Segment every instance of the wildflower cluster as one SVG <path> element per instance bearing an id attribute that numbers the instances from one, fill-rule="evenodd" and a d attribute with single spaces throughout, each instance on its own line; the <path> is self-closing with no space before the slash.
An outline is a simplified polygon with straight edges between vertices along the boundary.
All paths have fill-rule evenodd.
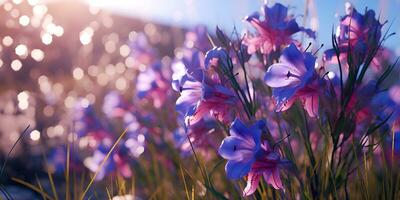
<path id="1" fill-rule="evenodd" d="M 358 178 L 354 173 L 362 163 L 362 155 L 372 155 L 371 160 L 381 159 L 380 151 L 386 152 L 386 161 L 392 161 L 398 155 L 399 113 L 400 86 L 387 77 L 392 73 L 397 63 L 387 66 L 378 59 L 387 50 L 381 46 L 392 34 L 388 33 L 382 34 L 384 23 L 379 22 L 373 10 L 367 10 L 362 15 L 350 4 L 346 2 L 346 15 L 342 17 L 336 32 L 332 36 L 332 48 L 325 51 L 322 59 L 318 59 L 318 50 L 311 51 L 315 45 L 303 46 L 302 41 L 296 39 L 296 33 L 304 33 L 311 39 L 315 39 L 317 33 L 298 25 L 295 18 L 288 14 L 288 7 L 278 3 L 270 7 L 265 5 L 262 13 L 255 13 L 245 18 L 245 22 L 250 24 L 255 30 L 254 34 L 250 31 L 241 37 L 236 32 L 236 38 L 232 39 L 217 27 L 215 38 L 210 37 L 210 42 L 213 46 L 205 54 L 197 49 L 192 51 L 184 61 L 174 66 L 173 87 L 180 95 L 176 102 L 176 108 L 180 115 L 180 120 L 193 144 L 203 136 L 208 137 L 208 129 L 197 129 L 198 123 L 205 119 L 214 120 L 221 130 L 225 130 L 225 138 L 221 140 L 218 154 L 227 161 L 225 166 L 226 176 L 233 180 L 247 179 L 247 185 L 243 190 L 243 196 L 249 196 L 258 191 L 257 195 L 268 196 L 265 188 L 258 189 L 261 178 L 282 195 L 293 192 L 293 187 L 298 184 L 303 189 L 303 195 L 309 195 L 315 198 L 339 195 L 348 198 L 350 194 L 348 183 Z M 193 145 L 192 150 L 205 151 L 200 146 Z"/>

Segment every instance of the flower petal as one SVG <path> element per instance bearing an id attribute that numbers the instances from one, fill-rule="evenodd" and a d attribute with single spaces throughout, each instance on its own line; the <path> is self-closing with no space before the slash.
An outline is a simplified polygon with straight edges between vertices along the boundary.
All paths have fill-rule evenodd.
<path id="1" fill-rule="evenodd" d="M 270 9 L 265 3 L 264 9 L 265 15 L 265 17 L 271 25 L 272 27 L 276 27 L 285 20 L 287 16 L 288 8 L 285 6 L 279 3 L 275 3 Z"/>
<path id="2" fill-rule="evenodd" d="M 225 168 L 225 170 L 229 179 L 236 180 L 244 176 L 249 172 L 254 161 L 254 159 L 251 160 L 246 162 L 229 160 L 226 165 Z"/>
<path id="3" fill-rule="evenodd" d="M 247 126 L 242 123 L 239 119 L 235 119 L 234 122 L 232 122 L 230 129 L 230 135 L 232 136 L 236 136 L 240 137 L 245 138 L 252 135 L 251 134 L 251 133 L 247 127 Z"/>
<path id="4" fill-rule="evenodd" d="M 277 63 L 272 65 L 268 68 L 268 69 L 264 77 L 264 81 L 268 86 L 273 87 L 283 87 L 291 85 L 296 85 L 300 83 L 300 79 L 293 76 L 290 76 L 290 74 L 295 74 L 299 76 L 298 70 L 292 66 L 288 64 L 284 63 Z"/>
<path id="5" fill-rule="evenodd" d="M 308 52 L 304 53 L 304 64 L 307 70 L 307 72 L 310 71 L 314 71 L 315 69 L 315 65 L 316 57 L 312 54 Z"/>
<path id="6" fill-rule="evenodd" d="M 314 117 L 318 116 L 318 107 L 319 109 L 318 95 L 312 95 L 310 96 L 304 97 L 303 100 L 304 108 L 307 112 L 310 117 Z"/>
<path id="7" fill-rule="evenodd" d="M 297 74 L 295 70 L 294 73 L 300 76 L 307 71 L 304 65 L 304 58 L 302 52 L 297 48 L 295 44 L 291 43 L 288 47 L 283 50 L 282 55 L 280 58 L 280 62 L 283 63 L 288 63 L 292 64 L 293 68 L 297 69 Z"/>
<path id="8" fill-rule="evenodd" d="M 302 27 L 301 27 L 302 29 L 300 29 L 300 28 L 295 20 L 296 19 L 293 19 L 291 20 L 286 23 L 285 30 L 285 34 L 287 34 L 289 36 L 298 32 L 304 28 Z"/>
<path id="9" fill-rule="evenodd" d="M 282 189 L 283 187 L 280 177 L 279 172 L 277 169 L 273 170 L 272 175 L 273 176 L 270 176 L 268 181 L 267 182 L 272 185 L 275 189 Z"/>
<path id="10" fill-rule="evenodd" d="M 247 184 L 243 192 L 243 196 L 245 197 L 250 195 L 254 193 L 256 190 L 258 186 L 260 178 L 260 174 L 255 173 L 251 172 L 248 175 L 247 180 Z"/>
<path id="11" fill-rule="evenodd" d="M 254 147 L 254 143 L 252 144 L 246 141 L 239 137 L 235 136 L 230 136 L 226 138 L 225 138 L 222 143 L 220 147 L 218 152 L 223 158 L 231 160 L 244 161 L 248 161 L 254 158 L 255 152 L 256 151 L 253 151 Z"/>
<path id="12" fill-rule="evenodd" d="M 295 95 L 298 90 L 298 87 L 293 87 L 295 88 L 289 87 L 291 88 L 274 88 L 272 92 L 273 92 L 273 95 L 276 101 L 276 110 L 277 112 L 284 111 L 290 108 L 291 106 L 294 102 L 296 98 L 296 95 Z"/>

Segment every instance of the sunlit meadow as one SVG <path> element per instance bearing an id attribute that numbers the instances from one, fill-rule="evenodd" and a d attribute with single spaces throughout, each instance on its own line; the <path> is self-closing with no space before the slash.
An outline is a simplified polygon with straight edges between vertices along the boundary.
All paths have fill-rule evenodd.
<path id="1" fill-rule="evenodd" d="M 145 199 L 400 199 L 400 95 L 399 50 L 400 40 L 396 34 L 400 25 L 396 18 L 400 2 L 394 0 L 380 1 L 328 1 L 316 0 L 282 1 L 204 0 L 143 1 L 15 0 L 0 0 L 0 199 L 34 199 L 65 200 L 102 199 L 122 200 Z"/>

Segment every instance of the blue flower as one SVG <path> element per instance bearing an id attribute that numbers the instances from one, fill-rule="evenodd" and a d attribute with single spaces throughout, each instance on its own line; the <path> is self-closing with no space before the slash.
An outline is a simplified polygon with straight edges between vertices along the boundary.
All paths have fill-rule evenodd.
<path id="1" fill-rule="evenodd" d="M 374 50 L 378 44 L 380 40 L 381 36 L 381 29 L 383 25 L 375 18 L 375 12 L 372 10 L 366 10 L 364 15 L 360 14 L 350 3 L 346 3 L 346 15 L 340 19 L 340 24 L 337 28 L 336 32 L 336 36 L 338 41 L 338 49 L 340 53 L 340 59 L 344 60 L 347 56 L 349 49 L 353 50 L 349 53 L 355 54 L 353 60 L 356 59 L 357 63 L 354 63 L 358 65 L 364 60 L 366 54 Z M 336 54 L 333 49 L 328 49 L 324 54 L 324 59 L 328 61 L 337 61 L 334 57 Z"/>
<path id="2" fill-rule="evenodd" d="M 193 124 L 205 117 L 210 115 L 214 117 L 218 120 L 224 123 L 230 123 L 232 122 L 235 109 L 232 109 L 237 102 L 237 98 L 233 92 L 222 84 L 221 78 L 217 72 L 211 67 L 204 68 L 201 62 L 199 63 L 202 57 L 198 57 L 190 62 L 182 63 L 177 65 L 174 75 L 173 87 L 180 92 L 180 96 L 176 102 L 176 110 L 184 117 L 187 124 Z M 221 58 L 226 61 L 228 57 L 224 54 L 225 50 L 219 49 L 213 49 L 207 53 L 205 60 L 205 64 L 216 61 Z M 217 65 L 211 65 L 214 67 Z"/>
<path id="3" fill-rule="evenodd" d="M 211 66 L 217 66 L 220 64 L 224 66 L 224 67 L 228 67 L 228 53 L 223 48 L 219 47 L 214 47 L 214 48 L 206 53 L 205 58 L 204 65 L 207 69 Z"/>
<path id="4" fill-rule="evenodd" d="M 176 110 L 181 114 L 184 116 L 190 116 L 194 114 L 196 107 L 196 106 L 201 99 L 202 93 L 202 86 L 201 82 L 190 80 L 186 80 L 180 89 L 180 97 L 177 99 L 176 104 Z"/>
<path id="5" fill-rule="evenodd" d="M 265 75 L 264 80 L 267 85 L 273 88 L 273 96 L 277 102 L 277 111 L 283 111 L 289 108 L 297 98 L 301 99 L 309 115 L 313 117 L 317 115 L 318 111 L 318 99 L 320 83 L 317 81 L 318 77 L 315 68 L 315 64 L 316 58 L 310 53 L 302 53 L 293 43 L 284 49 L 279 63 L 274 64 L 269 67 Z"/>
<path id="6" fill-rule="evenodd" d="M 283 187 L 279 172 L 282 169 L 287 169 L 291 164 L 290 160 L 282 159 L 279 153 L 270 149 L 268 144 L 261 141 L 261 137 L 262 129 L 266 126 L 266 122 L 262 120 L 259 121 L 249 128 L 242 123 L 238 118 L 232 124 L 230 130 L 230 136 L 224 139 L 219 149 L 219 154 L 224 158 L 228 160 L 226 164 L 225 169 L 228 178 L 235 180 L 247 175 L 247 185 L 243 192 L 243 196 L 248 196 L 252 194 L 256 191 L 261 176 L 263 176 L 266 182 L 274 188 L 277 189 L 282 189 Z"/>
<path id="7" fill-rule="evenodd" d="M 219 149 L 219 154 L 224 158 L 228 160 L 225 168 L 228 178 L 233 179 L 238 179 L 248 174 L 252 166 L 256 159 L 257 154 L 261 148 L 261 128 L 265 125 L 265 121 L 260 121 L 255 124 L 249 128 L 244 125 L 239 119 L 235 119 L 235 120 L 231 125 L 230 132 L 230 136 L 224 139 Z"/>
<path id="8" fill-rule="evenodd" d="M 305 32 L 310 37 L 315 38 L 315 34 L 312 30 L 299 27 L 294 17 L 288 15 L 288 8 L 278 2 L 271 7 L 264 5 L 264 20 L 260 20 L 260 13 L 255 13 L 245 18 L 258 32 L 255 37 L 247 37 L 245 41 L 248 46 L 248 52 L 251 54 L 258 50 L 264 54 L 268 54 L 279 49 L 283 46 L 287 45 L 294 41 L 291 37 L 294 34 L 298 32 Z"/>

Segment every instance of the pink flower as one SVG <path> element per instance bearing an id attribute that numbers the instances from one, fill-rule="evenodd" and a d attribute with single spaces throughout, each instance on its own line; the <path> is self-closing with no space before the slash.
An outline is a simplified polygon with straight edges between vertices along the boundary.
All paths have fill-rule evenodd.
<path id="1" fill-rule="evenodd" d="M 252 54 L 253 53 L 258 50 L 260 50 L 262 54 L 269 54 L 273 51 L 279 50 L 283 46 L 285 46 L 293 42 L 292 35 L 298 32 L 304 32 L 310 36 L 310 37 L 315 38 L 315 33 L 309 29 L 307 29 L 300 27 L 292 16 L 288 15 L 288 8 L 281 4 L 277 3 L 270 8 L 264 5 L 264 20 L 260 20 L 260 14 L 256 13 L 247 17 L 246 16 L 246 21 L 250 22 L 253 27 L 257 30 L 257 35 L 254 37 L 247 37 L 245 41 L 246 45 L 248 45 L 248 53 Z"/>
<path id="2" fill-rule="evenodd" d="M 363 15 L 356 10 L 351 3 L 346 3 L 346 15 L 341 18 L 340 24 L 337 28 L 336 33 L 337 43 L 338 41 L 339 60 L 345 60 L 350 53 L 352 56 L 352 60 L 354 65 L 359 65 L 365 60 L 366 56 L 372 52 L 377 48 L 381 38 L 381 29 L 383 25 L 375 18 L 375 12 L 372 10 L 366 10 Z M 329 49 L 324 52 L 324 60 L 330 62 L 336 63 L 338 59 L 334 58 L 336 55 L 335 49 Z M 380 52 L 381 54 L 385 52 Z"/>
<path id="3" fill-rule="evenodd" d="M 194 56 L 195 61 L 180 65 L 177 66 L 185 69 L 176 70 L 176 71 L 173 83 L 173 87 L 180 92 L 180 96 L 176 102 L 176 110 L 185 117 L 186 124 L 194 124 L 203 118 L 209 115 L 224 123 L 228 124 L 232 121 L 235 114 L 235 105 L 237 105 L 238 100 L 234 92 L 223 84 L 222 77 L 217 73 L 213 67 L 208 67 L 204 68 L 202 64 L 197 61 L 204 60 Z M 208 52 L 205 61 L 207 67 L 209 63 L 215 60 L 216 53 L 220 53 L 222 51 L 217 49 Z"/>
<path id="4" fill-rule="evenodd" d="M 315 117 L 318 115 L 319 99 L 320 91 L 319 89 L 323 83 L 323 79 L 320 79 L 314 68 L 316 58 L 310 52 L 302 53 L 293 43 L 284 49 L 279 63 L 276 63 L 270 66 L 265 74 L 264 81 L 267 85 L 273 88 L 273 96 L 277 102 L 276 111 L 284 111 L 290 108 L 294 102 L 298 99 L 303 103 L 304 108 L 311 117 Z"/>
<path id="5" fill-rule="evenodd" d="M 266 145 L 262 145 L 263 152 L 262 156 L 256 159 L 252 166 L 247 178 L 247 184 L 243 192 L 243 196 L 248 196 L 254 193 L 258 186 L 261 177 L 263 177 L 265 181 L 275 189 L 283 189 L 282 182 L 280 176 L 280 170 L 290 165 L 290 161 L 281 158 L 279 153 L 269 150 Z"/>
<path id="6" fill-rule="evenodd" d="M 257 121 L 253 126 L 248 127 L 237 118 L 231 125 L 230 130 L 230 135 L 223 140 L 218 152 L 222 157 L 228 160 L 225 166 L 225 170 L 227 174 L 227 177 L 233 180 L 239 179 L 247 174 L 247 185 L 243 192 L 243 196 L 248 196 L 254 193 L 257 189 L 260 177 L 263 176 L 266 182 L 276 189 L 282 189 L 283 187 L 279 172 L 280 169 L 285 168 L 291 164 L 289 160 L 281 159 L 280 154 L 269 149 L 266 143 L 262 144 L 261 135 L 266 123 L 264 120 Z"/>

